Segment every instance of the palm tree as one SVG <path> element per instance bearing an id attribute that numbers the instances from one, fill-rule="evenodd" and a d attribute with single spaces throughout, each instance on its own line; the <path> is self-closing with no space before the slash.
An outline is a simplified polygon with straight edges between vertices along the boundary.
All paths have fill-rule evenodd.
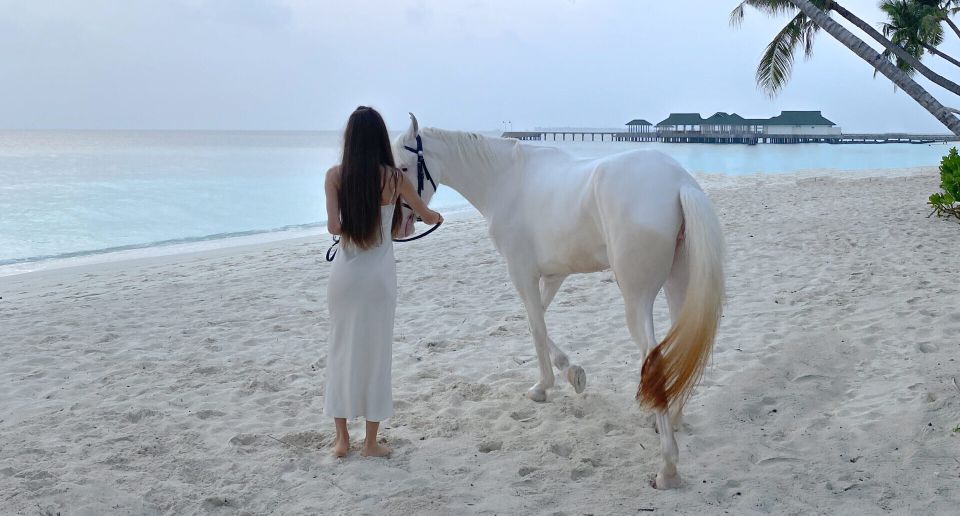
<path id="1" fill-rule="evenodd" d="M 888 21 L 881 24 L 883 35 L 917 59 L 921 59 L 925 51 L 924 43 L 942 44 L 943 34 L 942 29 L 938 23 L 931 24 L 931 6 L 905 0 L 883 0 L 880 4 L 880 8 L 888 16 Z M 884 50 L 882 55 L 896 64 L 898 68 L 909 74 L 914 72 L 913 68 L 904 60 L 895 56 L 888 50 Z"/>
<path id="2" fill-rule="evenodd" d="M 889 79 L 898 87 L 939 120 L 956 135 L 960 136 L 960 119 L 954 115 L 954 110 L 949 109 L 944 106 L 905 73 L 894 65 L 841 25 L 833 20 L 823 11 L 819 9 L 809 0 L 790 0 L 805 16 Z"/>
<path id="3" fill-rule="evenodd" d="M 813 39 L 820 26 L 812 21 L 802 10 L 798 12 L 793 0 L 743 0 L 730 14 L 730 24 L 736 26 L 740 24 L 744 16 L 745 7 L 749 6 L 771 15 L 789 14 L 796 13 L 766 48 L 758 65 L 756 75 L 758 85 L 770 96 L 775 96 L 789 80 L 796 50 L 803 45 L 807 59 L 812 55 Z M 904 62 L 932 82 L 960 96 L 960 85 L 932 71 L 907 51 L 889 40 L 866 22 L 858 17 L 834 0 L 811 0 L 811 4 L 819 12 L 835 12 L 849 21 L 881 44 L 888 52 Z M 960 0 L 951 0 L 959 4 Z"/>
<path id="4" fill-rule="evenodd" d="M 939 0 L 883 0 L 880 4 L 880 8 L 888 17 L 888 22 L 882 23 L 883 35 L 919 60 L 925 51 L 942 58 L 960 68 L 960 61 L 935 48 L 943 42 L 944 34 L 941 21 L 949 21 L 949 12 Z M 900 69 L 909 73 L 913 73 L 913 68 L 903 59 L 895 58 L 895 62 Z M 892 53 L 885 49 L 882 55 L 894 61 Z"/>
<path id="5" fill-rule="evenodd" d="M 919 3 L 936 5 L 938 8 L 936 15 L 939 21 L 945 21 L 951 28 L 958 37 L 960 37 L 960 28 L 952 21 L 951 16 L 960 12 L 960 0 L 918 0 Z"/>

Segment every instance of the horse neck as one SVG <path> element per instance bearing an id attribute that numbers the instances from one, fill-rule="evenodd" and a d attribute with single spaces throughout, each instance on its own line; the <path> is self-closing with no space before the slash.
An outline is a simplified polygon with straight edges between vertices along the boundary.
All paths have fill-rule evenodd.
<path id="1" fill-rule="evenodd" d="M 485 216 L 494 196 L 503 195 L 503 189 L 510 187 L 505 182 L 517 176 L 511 173 L 516 159 L 517 141 L 489 138 L 471 133 L 433 129 L 423 131 L 425 151 L 429 167 L 431 158 L 437 163 L 437 174 L 439 181 L 457 191 Z"/>

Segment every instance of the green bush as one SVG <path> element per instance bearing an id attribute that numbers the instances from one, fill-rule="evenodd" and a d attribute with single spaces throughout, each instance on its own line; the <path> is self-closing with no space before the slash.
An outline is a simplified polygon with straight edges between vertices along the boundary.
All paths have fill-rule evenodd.
<path id="1" fill-rule="evenodd" d="M 960 220 L 960 156 L 955 146 L 942 158 L 940 168 L 941 188 L 942 192 L 932 194 L 929 198 L 928 204 L 933 208 L 931 215 L 935 214 L 939 217 L 946 217 L 953 216 Z"/>

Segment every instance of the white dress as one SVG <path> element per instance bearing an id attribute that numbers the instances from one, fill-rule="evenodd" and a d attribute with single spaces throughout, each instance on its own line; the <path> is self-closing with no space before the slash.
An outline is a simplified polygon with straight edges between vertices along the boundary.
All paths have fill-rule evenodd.
<path id="1" fill-rule="evenodd" d="M 368 421 L 381 421 L 393 415 L 391 375 L 393 333 L 397 291 L 396 267 L 391 236 L 391 227 L 395 204 L 381 206 L 381 243 L 363 251 L 343 240 L 333 262 L 328 281 L 328 303 L 330 319 L 329 347 L 326 365 L 327 377 L 324 412 L 328 416 L 339 418 L 365 417 Z"/>

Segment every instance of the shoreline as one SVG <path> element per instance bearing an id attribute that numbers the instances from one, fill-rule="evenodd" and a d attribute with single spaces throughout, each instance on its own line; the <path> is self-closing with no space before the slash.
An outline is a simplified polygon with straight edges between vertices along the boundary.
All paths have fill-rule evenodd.
<path id="1" fill-rule="evenodd" d="M 118 250 L 97 250 L 80 252 L 73 256 L 46 258 L 0 265 L 0 278 L 60 269 L 129 261 L 138 261 L 208 252 L 220 255 L 223 250 L 268 246 L 278 242 L 297 241 L 329 237 L 321 222 L 294 228 L 258 231 L 219 238 L 214 236 L 201 237 L 188 241 L 173 241 L 154 244 L 137 244 Z M 824 179 L 849 181 L 876 178 L 909 177 L 938 174 L 937 167 L 919 166 L 915 167 L 880 169 L 813 169 L 779 173 L 758 173 L 735 175 L 720 173 L 691 172 L 697 180 L 706 190 L 747 187 L 759 184 L 775 184 Z M 479 217 L 479 213 L 471 205 L 457 207 L 445 213 L 445 218 Z M 931 194 L 937 187 L 938 183 L 931 186 Z"/>
<path id="2" fill-rule="evenodd" d="M 201 237 L 188 241 L 175 241 L 131 246 L 125 249 L 81 252 L 73 256 L 44 258 L 39 260 L 24 261 L 10 264 L 0 265 L 0 281 L 3 278 L 60 269 L 102 265 L 114 263 L 146 261 L 168 257 L 187 256 L 207 253 L 214 255 L 228 254 L 231 249 L 241 252 L 246 249 L 268 247 L 274 244 L 286 242 L 313 241 L 318 238 L 328 240 L 329 234 L 325 228 L 325 223 L 321 222 L 297 228 L 259 231 L 219 238 Z M 479 215 L 472 206 L 453 208 L 449 213 L 455 219 Z M 445 215 L 445 219 L 451 219 Z"/>

